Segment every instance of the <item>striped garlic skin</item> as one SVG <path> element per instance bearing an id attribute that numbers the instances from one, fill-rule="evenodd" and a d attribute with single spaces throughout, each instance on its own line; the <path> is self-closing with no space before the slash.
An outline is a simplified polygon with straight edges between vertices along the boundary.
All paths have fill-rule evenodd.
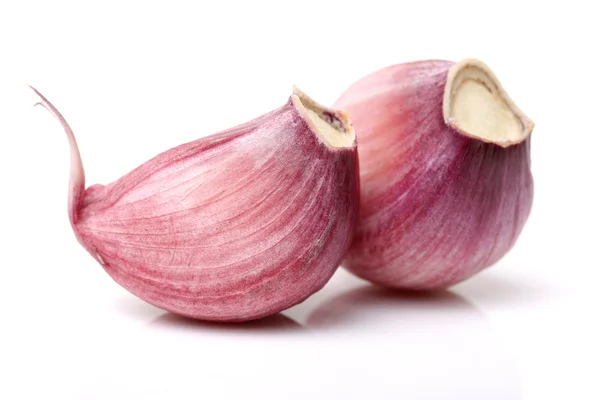
<path id="1" fill-rule="evenodd" d="M 295 94 L 284 106 L 245 124 L 174 148 L 157 156 L 111 184 L 90 186 L 81 197 L 81 201 L 73 200 L 72 225 L 78 240 L 116 282 L 135 295 L 153 305 L 180 315 L 200 319 L 220 321 L 242 321 L 256 319 L 279 312 L 302 301 L 325 285 L 337 268 L 350 245 L 358 214 L 358 179 L 356 147 L 331 148 L 319 141 L 292 101 Z"/>
<path id="2" fill-rule="evenodd" d="M 359 223 L 353 244 L 343 265 L 358 276 L 384 286 L 416 290 L 445 288 L 464 280 L 501 259 L 514 245 L 530 213 L 533 197 L 533 180 L 530 169 L 530 137 L 514 145 L 503 147 L 463 135 L 445 122 L 442 109 L 447 74 L 454 62 L 435 60 L 395 65 L 370 74 L 352 85 L 334 105 L 347 111 L 355 128 L 359 145 L 361 200 Z"/>

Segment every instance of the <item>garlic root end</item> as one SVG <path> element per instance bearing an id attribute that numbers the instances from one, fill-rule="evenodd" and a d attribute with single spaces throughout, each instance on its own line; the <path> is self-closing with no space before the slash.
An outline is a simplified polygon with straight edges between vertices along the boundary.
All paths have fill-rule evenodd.
<path id="1" fill-rule="evenodd" d="M 463 134 L 483 141 L 496 144 L 502 147 L 507 147 L 522 142 L 531 134 L 534 124 L 516 105 L 504 90 L 496 76 L 488 66 L 476 59 L 466 59 L 455 64 L 448 72 L 444 93 L 443 104 L 443 113 L 445 122 Z"/>
<path id="2" fill-rule="evenodd" d="M 350 148 L 356 146 L 356 136 L 350 120 L 347 114 L 340 110 L 331 109 L 320 104 L 315 101 L 299 89 L 294 86 L 293 91 L 293 101 L 296 108 L 299 113 L 304 119 L 320 141 L 331 148 Z"/>

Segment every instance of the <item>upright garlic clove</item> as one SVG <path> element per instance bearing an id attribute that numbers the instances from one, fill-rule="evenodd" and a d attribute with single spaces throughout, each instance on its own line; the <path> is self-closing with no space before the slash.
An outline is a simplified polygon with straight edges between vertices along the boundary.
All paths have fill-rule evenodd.
<path id="1" fill-rule="evenodd" d="M 470 59 L 456 63 L 445 61 L 421 61 L 392 66 L 373 73 L 354 83 L 334 104 L 348 112 L 358 135 L 360 164 L 361 196 L 359 223 L 353 244 L 344 264 L 354 274 L 378 284 L 394 288 L 423 289 L 445 288 L 463 280 L 498 261 L 512 248 L 522 230 L 531 210 L 533 195 L 533 181 L 530 169 L 530 136 L 534 124 L 522 113 L 508 96 L 491 70 L 481 61 Z"/>
<path id="2" fill-rule="evenodd" d="M 53 105 L 34 89 L 46 107 L 60 120 L 67 134 L 71 148 L 71 178 L 69 188 L 69 217 L 77 239 L 115 281 L 135 295 L 160 308 L 192 318 L 222 321 L 242 321 L 256 319 L 279 312 L 300 302 L 324 286 L 337 268 L 350 245 L 357 220 L 359 192 L 357 155 L 354 131 L 345 114 L 319 105 L 297 89 L 284 106 L 240 126 L 171 149 L 143 164 L 120 179 L 106 186 L 94 185 L 84 190 L 84 173 L 76 141 L 71 128 Z"/>

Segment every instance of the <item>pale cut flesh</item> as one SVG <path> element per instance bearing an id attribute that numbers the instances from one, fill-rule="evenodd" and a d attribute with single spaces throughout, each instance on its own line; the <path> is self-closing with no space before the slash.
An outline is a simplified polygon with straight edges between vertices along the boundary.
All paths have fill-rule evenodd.
<path id="1" fill-rule="evenodd" d="M 523 114 L 506 93 L 492 71 L 479 60 L 469 59 L 455 64 L 449 71 L 445 88 L 443 109 L 445 121 L 466 135 L 503 146 L 514 144 L 522 141 L 530 134 L 533 128 L 533 123 Z"/>
<path id="2" fill-rule="evenodd" d="M 353 146 L 355 143 L 355 134 L 348 117 L 343 111 L 329 109 L 319 104 L 306 95 L 294 86 L 294 93 L 299 100 L 300 104 L 296 102 L 296 106 L 299 112 L 304 118 L 320 141 L 332 148 L 344 148 Z"/>

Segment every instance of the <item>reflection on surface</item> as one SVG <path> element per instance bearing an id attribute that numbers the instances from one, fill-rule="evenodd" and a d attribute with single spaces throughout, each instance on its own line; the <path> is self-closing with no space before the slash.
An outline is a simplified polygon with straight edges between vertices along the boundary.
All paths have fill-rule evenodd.
<path id="1" fill-rule="evenodd" d="M 284 315 L 280 314 L 273 315 L 259 320 L 244 322 L 232 323 L 205 321 L 196 320 L 177 315 L 160 309 L 149 304 L 134 296 L 123 296 L 115 303 L 115 307 L 120 313 L 128 318 L 135 320 L 150 321 L 148 325 L 154 327 L 193 330 L 236 332 L 281 332 L 302 331 L 302 326 L 292 319 Z"/>
<path id="2" fill-rule="evenodd" d="M 456 289 L 470 298 L 474 300 L 479 304 L 484 304 L 502 308 L 507 307 L 513 307 L 521 303 L 531 304 L 532 302 L 554 297 L 556 294 L 538 279 L 534 280 L 530 279 L 525 275 L 508 274 L 494 269 L 489 269 L 458 285 Z"/>
<path id="3" fill-rule="evenodd" d="M 318 307 L 308 318 L 306 326 L 316 328 L 324 328 L 347 325 L 364 320 L 382 319 L 378 316 L 385 314 L 386 323 L 388 327 L 395 322 L 401 322 L 404 326 L 411 327 L 405 323 L 410 319 L 422 320 L 429 318 L 433 312 L 438 317 L 451 314 L 458 318 L 483 317 L 471 304 L 461 297 L 449 291 L 433 292 L 422 292 L 396 291 L 369 285 L 353 289 L 334 298 Z"/>
<path id="4" fill-rule="evenodd" d="M 146 321 L 151 320 L 165 312 L 163 310 L 151 305 L 136 297 L 130 294 L 119 297 L 114 303 L 115 309 L 122 315 L 133 320 L 139 320 Z"/>
<path id="5" fill-rule="evenodd" d="M 521 382 L 508 348 L 485 315 L 463 297 L 451 291 L 432 293 L 397 292 L 378 288 L 341 273 L 319 295 L 296 308 L 293 319 L 280 314 L 248 323 L 214 323 L 197 321 L 162 311 L 146 325 L 118 332 L 118 346 L 95 347 L 84 357 L 102 361 L 98 365 L 107 365 L 116 359 L 120 360 L 113 368 L 88 374 L 90 387 L 101 387 L 109 377 L 126 388 L 143 388 L 149 383 L 162 384 L 171 391 L 163 397 L 173 398 L 197 390 L 207 393 L 221 393 L 228 398 L 246 398 L 248 393 L 260 393 L 263 398 L 310 399 L 319 398 L 368 399 L 445 399 L 510 400 L 522 398 Z M 144 396 L 147 392 L 133 392 L 134 397 Z M 147 393 L 154 393 L 159 388 L 155 387 Z"/>
<path id="6" fill-rule="evenodd" d="M 504 345 L 484 314 L 464 298 L 450 291 L 423 293 L 394 291 L 366 285 L 342 293 L 317 307 L 308 317 L 305 326 L 315 332 L 324 332 L 320 337 L 331 338 L 332 342 L 342 343 L 359 363 L 362 370 L 377 374 L 379 383 L 387 385 L 400 398 L 410 398 L 411 394 L 420 393 L 423 398 L 500 399 L 505 400 L 522 398 L 520 380 L 513 361 L 508 355 Z"/>
<path id="7" fill-rule="evenodd" d="M 295 321 L 281 314 L 277 314 L 257 320 L 245 322 L 231 323 L 219 322 L 201 321 L 188 318 L 167 312 L 160 316 L 149 324 L 157 327 L 165 327 L 192 330 L 196 330 L 251 333 L 257 333 L 275 332 L 280 333 L 285 332 L 298 331 L 302 330 L 302 326 Z"/>

